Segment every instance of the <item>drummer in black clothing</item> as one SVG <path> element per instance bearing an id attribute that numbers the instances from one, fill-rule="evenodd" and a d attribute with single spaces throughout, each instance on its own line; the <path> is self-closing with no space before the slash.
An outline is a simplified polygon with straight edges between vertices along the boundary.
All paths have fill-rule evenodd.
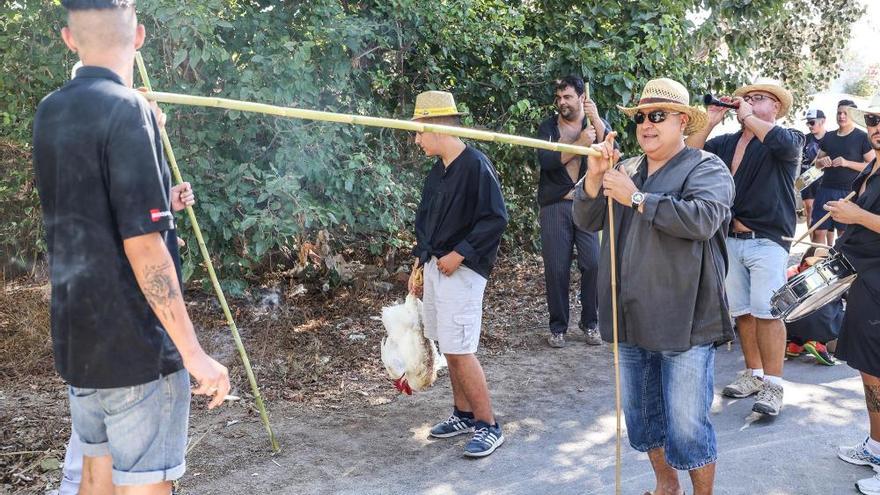
<path id="1" fill-rule="evenodd" d="M 847 310 L 837 348 L 836 355 L 861 373 L 870 423 L 870 436 L 854 447 L 841 447 L 837 455 L 843 460 L 854 464 L 869 466 L 880 472 L 880 175 L 876 158 L 856 177 L 851 189 L 858 194 L 853 201 L 829 201 L 824 208 L 831 213 L 834 220 L 846 226 L 845 231 L 835 246 L 855 268 L 858 276 L 849 290 L 847 298 Z M 856 125 L 866 125 L 868 139 L 874 151 L 880 150 L 880 93 L 866 110 L 849 109 L 849 116 Z M 880 473 L 873 476 L 856 482 L 858 489 L 864 494 L 880 494 Z"/>

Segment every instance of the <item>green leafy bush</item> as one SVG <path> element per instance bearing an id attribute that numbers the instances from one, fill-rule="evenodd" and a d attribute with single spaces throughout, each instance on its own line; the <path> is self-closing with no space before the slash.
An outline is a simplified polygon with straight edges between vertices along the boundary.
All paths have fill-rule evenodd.
<path id="1" fill-rule="evenodd" d="M 320 0 L 288 2 L 217 0 L 190 2 L 143 0 L 138 4 L 140 20 L 147 27 L 148 41 L 142 50 L 156 90 L 238 99 L 355 114 L 408 118 L 416 93 L 429 89 L 449 89 L 470 113 L 465 124 L 513 134 L 534 135 L 540 121 L 552 112 L 552 81 L 561 74 L 585 74 L 600 109 L 622 135 L 625 150 L 634 151 L 627 123 L 614 106 L 635 100 L 645 80 L 663 75 L 684 81 L 696 99 L 703 90 L 726 93 L 756 72 L 785 79 L 799 98 L 814 89 L 816 71 L 836 72 L 841 47 L 859 10 L 852 1 L 810 2 L 803 0 L 603 0 L 591 2 L 472 0 Z M 364 254 L 389 255 L 408 250 L 413 215 L 424 173 L 430 165 L 404 132 L 284 119 L 204 108 L 167 107 L 169 133 L 184 176 L 195 184 L 200 222 L 223 278 L 240 287 L 245 279 L 293 261 L 297 246 L 320 230 L 328 230 L 337 244 Z M 41 97 L 64 83 L 75 60 L 58 38 L 64 14 L 55 1 L 19 0 L 5 4 L 0 20 L 0 119 L 3 137 L 27 147 L 34 108 Z M 492 158 L 501 176 L 512 220 L 502 249 L 537 249 L 536 190 L 537 173 L 533 150 L 502 145 L 477 144 Z M 187 276 L 201 277 L 196 250 L 184 251 Z M 0 196 L 21 188 L 27 177 L 2 177 Z M 181 229 L 186 237 L 187 220 L 181 219 Z"/>

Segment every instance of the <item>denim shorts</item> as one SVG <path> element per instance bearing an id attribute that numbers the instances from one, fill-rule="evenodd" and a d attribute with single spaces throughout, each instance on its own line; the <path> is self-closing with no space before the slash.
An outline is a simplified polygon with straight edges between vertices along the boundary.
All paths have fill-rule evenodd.
<path id="1" fill-rule="evenodd" d="M 848 189 L 830 188 L 820 185 L 815 194 L 814 205 L 812 213 L 811 225 L 815 225 L 820 219 L 828 213 L 823 207 L 829 201 L 834 201 L 839 200 L 847 196 L 852 191 Z M 829 218 L 817 228 L 821 230 L 845 230 L 846 225 Z"/>
<path id="2" fill-rule="evenodd" d="M 451 276 L 442 275 L 437 266 L 437 259 L 433 258 L 424 265 L 423 316 L 424 336 L 429 339 L 438 341 L 439 351 L 444 354 L 475 354 L 478 348 L 481 326 L 483 296 L 487 280 L 480 275 L 462 264 Z"/>
<path id="3" fill-rule="evenodd" d="M 760 319 L 775 319 L 771 312 L 771 300 L 773 293 L 786 284 L 786 271 L 788 260 L 788 252 L 781 246 L 772 240 L 759 238 L 755 239 L 739 239 L 728 237 L 726 241 L 729 260 L 729 268 L 725 283 L 731 316 L 736 317 L 749 314 Z"/>
<path id="4" fill-rule="evenodd" d="M 622 404 L 630 445 L 641 453 L 663 447 L 666 461 L 672 467 L 679 470 L 693 470 L 715 462 L 717 458 L 716 436 L 709 416 L 714 393 L 713 384 L 715 348 L 712 344 L 697 346 L 683 352 L 661 352 L 649 351 L 633 345 L 621 344 L 619 350 L 622 391 Z"/>
<path id="5" fill-rule="evenodd" d="M 69 387 L 69 395 L 72 424 L 81 441 L 83 455 L 91 457 L 112 456 L 112 480 L 115 485 L 144 485 L 179 479 L 184 473 L 190 399 L 191 395 L 189 373 L 184 369 L 150 382 L 135 386 L 105 389 Z"/>

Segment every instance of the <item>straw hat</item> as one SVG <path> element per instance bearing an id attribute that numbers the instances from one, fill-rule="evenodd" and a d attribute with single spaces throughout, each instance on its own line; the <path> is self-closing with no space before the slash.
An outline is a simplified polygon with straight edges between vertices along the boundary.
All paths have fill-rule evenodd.
<path id="1" fill-rule="evenodd" d="M 741 97 L 750 92 L 757 91 L 766 92 L 772 94 L 780 103 L 780 109 L 776 117 L 781 118 L 787 115 L 793 103 L 793 97 L 790 91 L 784 88 L 779 80 L 767 78 L 760 78 L 752 84 L 741 87 L 734 92 L 734 96 Z"/>
<path id="2" fill-rule="evenodd" d="M 880 115 L 880 93 L 877 93 L 865 109 L 859 109 L 854 107 L 850 107 L 847 109 L 850 118 L 854 124 L 865 129 L 864 114 L 875 114 Z"/>
<path id="3" fill-rule="evenodd" d="M 690 117 L 684 132 L 687 136 L 703 129 L 708 121 L 707 115 L 704 110 L 690 105 L 690 96 L 686 88 L 678 82 L 667 78 L 649 80 L 642 92 L 638 105 L 634 107 L 626 107 L 618 106 L 617 108 L 628 116 L 632 117 L 640 110 L 647 108 L 658 108 L 667 109 L 684 113 Z"/>
<path id="4" fill-rule="evenodd" d="M 426 91 L 417 95 L 412 120 L 434 117 L 455 116 L 464 115 L 458 111 L 452 94 L 444 91 Z"/>

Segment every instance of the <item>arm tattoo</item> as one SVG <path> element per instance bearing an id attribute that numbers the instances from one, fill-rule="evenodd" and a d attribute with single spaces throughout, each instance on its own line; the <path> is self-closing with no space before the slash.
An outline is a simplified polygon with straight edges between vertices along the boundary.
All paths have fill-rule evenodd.
<path id="1" fill-rule="evenodd" d="M 874 385 L 864 384 L 865 396 L 868 411 L 871 413 L 880 413 L 880 385 Z"/>
<path id="2" fill-rule="evenodd" d="M 174 280 L 167 272 L 174 269 L 170 262 L 159 265 L 146 265 L 144 269 L 144 286 L 142 289 L 145 297 L 150 305 L 159 316 L 163 315 L 173 321 L 174 317 L 172 310 L 172 304 L 175 298 L 179 297 L 179 293 Z"/>

